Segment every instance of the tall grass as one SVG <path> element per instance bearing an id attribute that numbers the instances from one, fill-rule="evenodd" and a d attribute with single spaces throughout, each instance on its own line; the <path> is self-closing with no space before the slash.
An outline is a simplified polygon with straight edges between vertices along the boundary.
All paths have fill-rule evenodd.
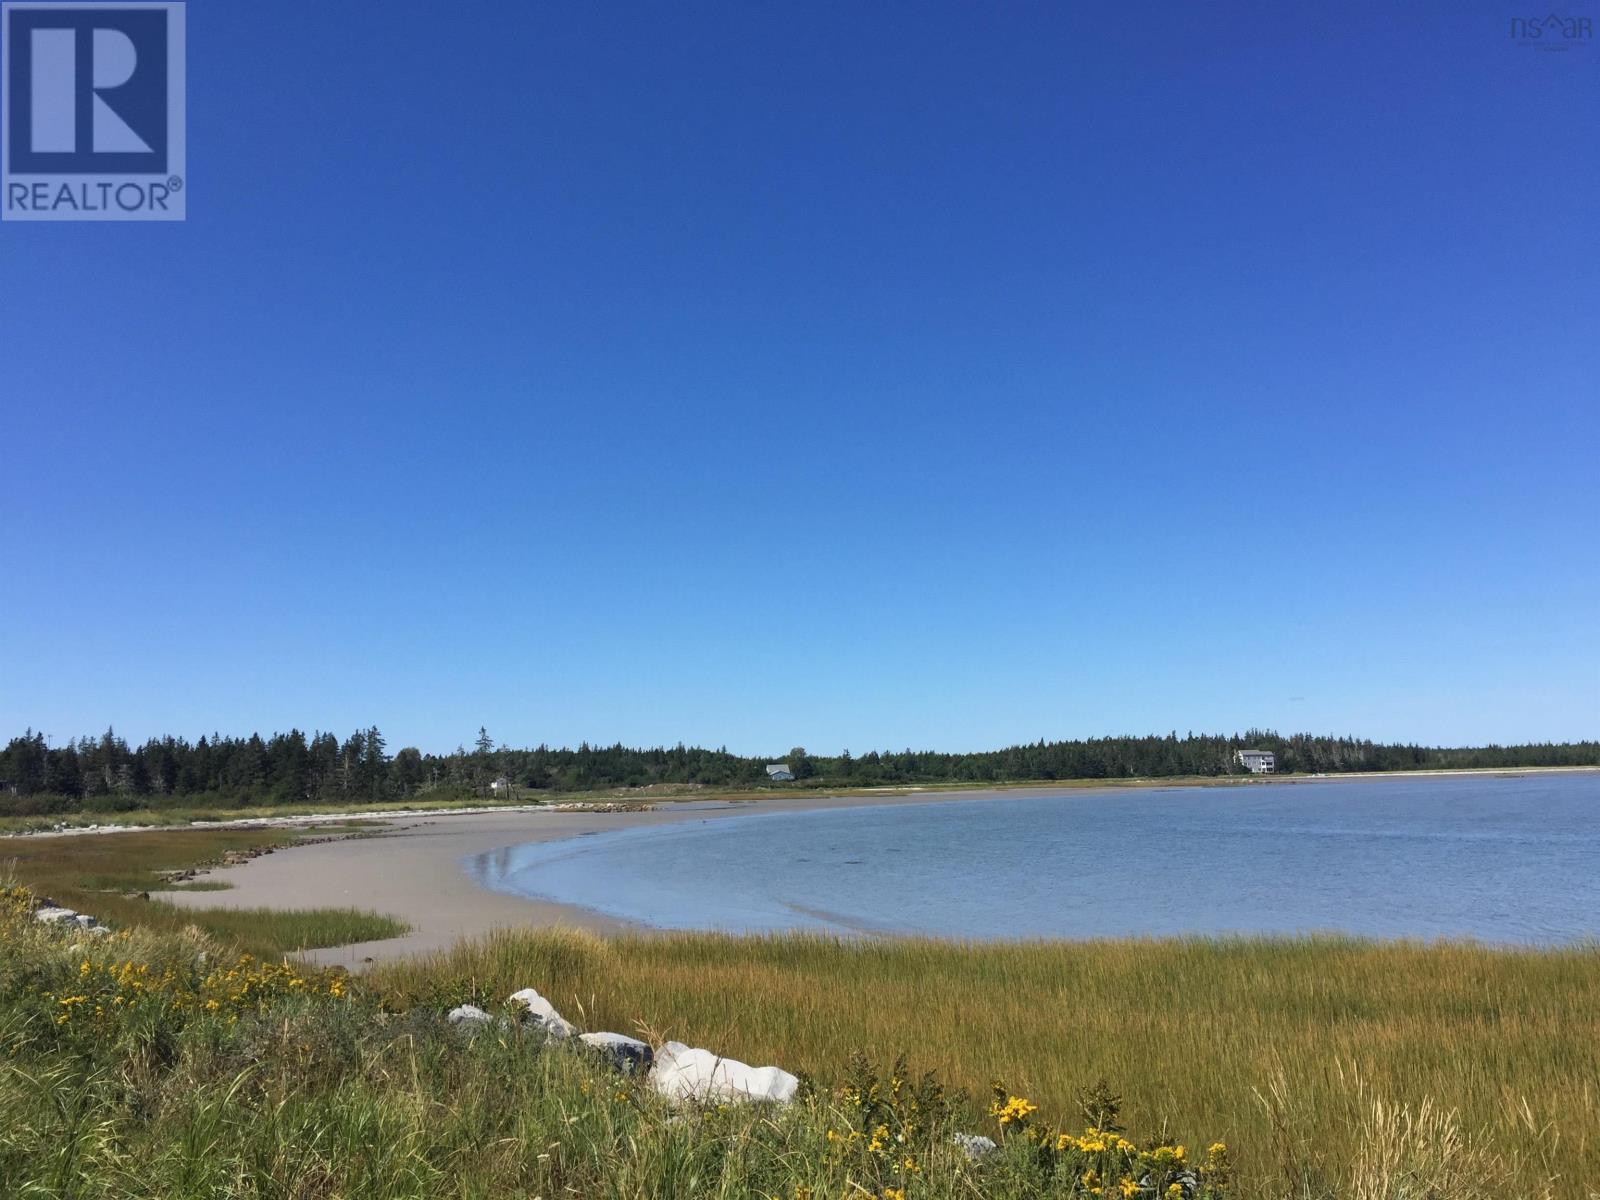
<path id="1" fill-rule="evenodd" d="M 849 1091 L 812 1088 L 787 1108 L 750 1105 L 674 1109 L 634 1078 L 612 1073 L 580 1045 L 547 1043 L 539 1032 L 508 1023 L 471 1033 L 450 1029 L 436 1008 L 389 1014 L 339 976 L 246 959 L 225 960 L 202 937 L 136 932 L 85 941 L 75 931 L 42 928 L 27 915 L 24 896 L 0 894 L 0 1195 L 81 1200 L 437 1200 L 516 1200 L 563 1196 L 613 1200 L 815 1200 L 845 1196 L 878 1200 L 1027 1200 L 1087 1196 L 1085 1161 L 1106 1164 L 1106 1151 L 1079 1151 L 1015 1135 L 982 1167 L 970 1163 L 950 1135 L 981 1114 L 902 1074 L 878 1081 L 859 1068 Z M 1154 1145 L 1144 1152 L 1116 1148 L 1117 1180 L 1146 1179 L 1144 1200 L 1172 1194 L 1183 1153 Z M 1186 1193 L 1189 1200 L 1226 1200 L 1225 1156 L 1207 1156 Z"/>
<path id="2" fill-rule="evenodd" d="M 1469 944 L 1370 943 L 1334 938 L 959 944 L 929 940 L 857 941 L 790 935 L 760 938 L 678 935 L 606 938 L 565 931 L 493 935 L 435 957 L 379 967 L 369 982 L 396 1005 L 499 998 L 530 985 L 591 1026 L 624 1030 L 641 1025 L 739 1057 L 826 1076 L 858 1048 L 880 1057 L 902 1050 L 955 1083 L 980 1089 L 996 1078 L 1041 1104 L 1047 1117 L 1066 1117 L 1074 1094 L 1103 1076 L 1124 1094 L 1128 1123 L 1194 1140 L 1215 1135 L 1236 1147 L 1242 1185 L 1251 1196 L 1290 1194 L 1285 1161 L 1294 1159 L 1297 1195 L 1370 1195 L 1358 1181 L 1380 1133 L 1401 1112 L 1413 1124 L 1396 1143 L 1439 1142 L 1440 1121 L 1508 1173 L 1507 1194 L 1541 1195 L 1550 1174 L 1560 1175 L 1552 1195 L 1580 1199 L 1600 1190 L 1600 948 L 1513 952 Z"/>
<path id="3" fill-rule="evenodd" d="M 1013 1200 L 1129 1195 L 1144 1200 L 1545 1200 L 1589 1195 L 1590 1109 L 1567 1111 L 1560 1130 L 1511 1095 L 1521 1077 L 1510 1054 L 1487 1064 L 1503 1076 L 1487 1128 L 1428 1089 L 1473 1078 L 1469 1052 L 1448 1078 L 1406 1077 L 1402 1038 L 1375 1038 L 1371 1054 L 1344 1054 L 1320 1070 L 1321 1056 L 1345 1019 L 1379 1030 L 1386 1002 L 1443 1038 L 1492 1009 L 1500 1026 L 1525 996 L 1509 990 L 1509 975 L 1589 1027 L 1560 1040 L 1580 1068 L 1592 1052 L 1592 983 L 1573 990 L 1567 972 L 1593 975 L 1583 953 L 1499 957 L 1467 948 L 1371 947 L 1339 942 L 960 947 L 928 943 L 878 945 L 810 939 L 640 938 L 611 942 L 570 934 L 496 938 L 436 962 L 386 969 L 367 983 L 287 964 L 232 957 L 204 934 L 128 930 L 102 939 L 32 921 L 25 893 L 0 889 L 0 1195 L 92 1200 L 529 1198 Z M 444 1004 L 534 981 L 591 1025 L 620 1025 L 625 1012 L 678 1023 L 670 1032 L 759 1059 L 761 1043 L 785 1046 L 785 1065 L 825 1064 L 796 1106 L 676 1110 L 573 1048 L 507 1024 L 467 1035 L 442 1021 Z M 864 1032 L 901 1038 L 921 1066 L 941 1059 L 1000 1074 L 1044 1108 L 1006 1130 L 979 1106 L 946 1096 L 898 1070 L 886 1080 L 834 1053 Z M 1226 987 L 1194 984 L 1200 965 L 1236 986 L 1234 1023 L 1284 1042 L 1256 1061 L 1171 1037 L 1187 1017 L 1150 979 L 1171 972 L 1189 983 L 1201 1023 Z M 1120 1114 L 1138 1148 L 1103 1133 L 1060 1136 L 1086 1119 L 1049 1081 L 1090 1078 L 1105 1065 L 1127 1097 Z M 1367 987 L 1381 1001 L 1349 1015 L 1340 994 L 1396 970 L 1444 989 L 1437 1002 Z M 1227 1150 L 1199 1151 L 1231 1110 L 1244 1114 L 1230 1152 L 1247 1174 L 1230 1187 Z M 974 1166 L 952 1145 L 952 1132 L 977 1129 L 999 1135 L 1000 1151 Z M 954 988 L 967 973 L 997 998 L 974 1010 Z M 1211 1098 L 1222 1075 L 1240 1090 L 1236 1110 Z M 1120 1000 L 1124 1011 L 1097 1020 L 1092 1009 Z M 1412 955 L 1460 958 L 1420 968 Z M 1250 994 L 1278 997 L 1254 1013 Z M 987 1047 L 992 1061 L 962 1059 Z"/>
<path id="4" fill-rule="evenodd" d="M 401 936 L 410 930 L 406 923 L 392 917 L 352 908 L 277 909 L 269 908 L 175 909 L 181 917 L 227 944 L 278 954 L 378 940 Z"/>

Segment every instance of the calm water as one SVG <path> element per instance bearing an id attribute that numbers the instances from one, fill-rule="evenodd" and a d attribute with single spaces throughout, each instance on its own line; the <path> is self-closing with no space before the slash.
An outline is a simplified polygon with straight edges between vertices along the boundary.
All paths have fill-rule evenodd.
<path id="1" fill-rule="evenodd" d="M 1600 776 L 1548 776 L 1521 778 L 1459 778 L 1128 791 L 1109 795 L 1007 793 L 1004 799 L 728 817 L 509 848 L 470 864 L 490 886 L 569 903 L 658 927 L 751 931 L 806 928 L 994 938 L 1334 931 L 1384 937 L 1470 936 L 1490 942 L 1551 943 L 1600 935 Z"/>

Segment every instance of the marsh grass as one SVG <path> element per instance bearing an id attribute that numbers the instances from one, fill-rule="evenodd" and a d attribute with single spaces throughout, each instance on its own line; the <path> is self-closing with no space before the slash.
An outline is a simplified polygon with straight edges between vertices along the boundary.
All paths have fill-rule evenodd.
<path id="1" fill-rule="evenodd" d="M 262 908 L 220 909 L 181 909 L 176 911 L 197 925 L 207 933 L 227 943 L 247 947 L 270 947 L 269 953 L 278 954 L 392 938 L 408 932 L 409 926 L 400 920 L 368 911 L 350 908 L 293 910 Z"/>
<path id="2" fill-rule="evenodd" d="M 854 1090 L 809 1087 L 793 1106 L 734 1105 L 672 1108 L 631 1077 L 613 1073 L 577 1043 L 548 1043 L 537 1030 L 508 1023 L 471 1033 L 450 1029 L 437 1009 L 388 1012 L 338 974 L 225 956 L 203 937 L 132 930 L 97 939 L 31 921 L 25 896 L 0 891 L 0 1145 L 0 1195 L 86 1200 L 433 1200 L 440 1197 L 504 1200 L 564 1196 L 612 1200 L 728 1200 L 871 1197 L 875 1200 L 1027 1200 L 1084 1196 L 1085 1152 L 1014 1134 L 982 1168 L 970 1164 L 950 1136 L 966 1121 L 984 1119 L 927 1082 L 857 1071 Z M 1112 1151 L 1120 1178 L 1151 1177 L 1149 1192 L 1167 1194 L 1184 1154 L 1152 1143 L 1146 1151 Z M 1195 1170 L 1188 1200 L 1226 1200 L 1226 1169 L 1210 1155 Z"/>
<path id="3" fill-rule="evenodd" d="M 1395 1159 L 1382 1146 L 1410 1147 L 1419 1176 L 1454 1165 L 1478 1178 L 1505 1178 L 1503 1195 L 1540 1196 L 1554 1174 L 1553 1196 L 1583 1198 L 1600 1190 L 1600 949 L 1502 950 L 1470 944 L 1371 943 L 1337 938 L 961 944 L 928 940 L 847 940 L 793 935 L 753 938 L 682 934 L 601 938 L 574 932 L 529 932 L 482 938 L 435 957 L 378 967 L 368 981 L 392 1004 L 490 1002 L 530 985 L 595 1027 L 625 1030 L 643 1026 L 736 1056 L 827 1077 L 857 1049 L 880 1058 L 902 1051 L 955 1084 L 981 1091 L 995 1078 L 1036 1101 L 1047 1119 L 1067 1119 L 1078 1092 L 1104 1077 L 1123 1094 L 1127 1124 L 1191 1140 L 1219 1137 L 1235 1148 L 1245 1195 L 1377 1196 L 1361 1178 L 1391 1178 Z M 1451 1184 L 1452 1190 L 1395 1192 L 1414 1197 L 1480 1195 Z"/>
<path id="4" fill-rule="evenodd" d="M 1232 982 L 1248 992 L 1264 987 L 1263 967 L 1300 981 L 1273 985 L 1289 992 L 1375 948 L 1346 943 L 1292 944 L 1286 960 L 1275 943 L 961 947 L 919 942 L 886 946 L 807 939 L 503 937 L 361 983 L 331 972 L 238 956 L 194 929 L 177 934 L 135 928 L 99 938 L 33 921 L 21 890 L 0 890 L 0 1196 L 90 1200 L 344 1200 L 502 1199 L 567 1196 L 616 1200 L 860 1200 L 1084 1200 L 1104 1196 L 1196 1200 L 1541 1200 L 1589 1195 L 1584 1162 L 1530 1106 L 1507 1104 L 1498 1127 L 1484 1131 L 1431 1095 L 1397 1097 L 1394 1078 L 1344 1058 L 1319 1076 L 1268 1054 L 1269 1075 L 1240 1102 L 1261 1141 L 1200 1150 L 1225 1107 L 1204 1102 L 1209 1072 L 1252 1070 L 1251 1060 L 1198 1054 L 1192 1042 L 1138 1042 L 1084 1013 L 1104 996 L 1086 978 L 1153 954 L 1136 978 L 1191 953 L 1220 971 L 1222 950 L 1257 962 Z M 574 1047 L 509 1024 L 467 1033 L 449 1028 L 440 1014 L 455 998 L 504 996 L 506 970 L 560 998 L 564 987 L 586 987 L 589 1022 L 653 1010 L 691 1040 L 747 1053 L 804 1011 L 819 1063 L 873 1020 L 877 1031 L 906 1038 L 917 1066 L 983 1045 L 1036 1081 L 1094 1070 L 1092 1046 L 1073 1064 L 1054 1061 L 1073 1022 L 1114 1049 L 1125 1094 L 1157 1077 L 1152 1126 L 1104 1089 L 1024 1101 L 1013 1086 L 988 1110 L 904 1069 L 875 1072 L 884 1055 L 833 1060 L 787 1109 L 737 1105 L 676 1111 Z M 960 1028 L 943 1024 L 963 962 L 1008 997 Z M 1001 1149 L 976 1167 L 951 1143 L 954 1131 L 994 1133 Z M 703 1001 L 732 1004 L 722 1036 L 691 1023 L 721 1013 Z M 897 978 L 899 1002 L 878 1013 L 864 1008 Z M 1501 973 L 1474 969 L 1483 995 L 1505 988 Z M 1459 996 L 1443 1003 L 1445 1026 L 1467 1015 Z M 785 1065 L 800 1066 L 805 1047 L 788 1035 Z M 1234 1187 L 1231 1160 L 1254 1165 Z M 1548 976 L 1528 981 L 1533 991 L 1563 984 Z M 1142 1005 L 1121 990 L 1125 1019 Z M 1332 996 L 1311 1006 L 1324 1019 Z"/>
<path id="5" fill-rule="evenodd" d="M 262 909 L 180 908 L 143 895 L 182 890 L 219 890 L 229 886 L 222 880 L 171 884 L 162 874 L 212 863 L 229 851 L 291 845 L 303 835 L 298 830 L 252 830 L 194 829 L 61 837 L 0 839 L 0 877 L 31 887 L 35 893 L 110 923 L 175 933 L 192 926 L 254 953 L 268 955 L 401 936 L 409 927 L 397 919 L 354 909 Z"/>

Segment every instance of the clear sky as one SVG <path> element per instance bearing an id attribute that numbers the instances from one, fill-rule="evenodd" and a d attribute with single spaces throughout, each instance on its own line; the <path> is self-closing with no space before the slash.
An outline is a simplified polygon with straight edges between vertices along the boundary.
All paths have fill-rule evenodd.
<path id="1" fill-rule="evenodd" d="M 268 4 L 195 0 L 189 7 L 189 220 L 183 224 L 0 225 L 1 732 L 180 734 L 380 725 L 393 748 L 451 749 L 484 725 L 504 743 L 702 743 L 747 752 L 989 747 L 1046 737 L 1266 727 L 1452 743 L 1600 736 L 1600 257 L 1600 44 L 1552 54 L 1513 45 L 1508 21 L 1528 6 L 1496 3 L 1280 4 Z"/>

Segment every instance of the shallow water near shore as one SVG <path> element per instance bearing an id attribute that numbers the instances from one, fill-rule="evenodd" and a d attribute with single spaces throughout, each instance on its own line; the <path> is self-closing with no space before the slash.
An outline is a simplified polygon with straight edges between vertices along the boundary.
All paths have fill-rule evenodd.
<path id="1" fill-rule="evenodd" d="M 1094 937 L 1334 932 L 1384 938 L 1469 937 L 1492 943 L 1555 944 L 1600 935 L 1600 775 L 1532 775 L 1524 777 L 1448 777 L 1099 792 L 1007 792 L 980 799 L 723 817 L 507 848 L 475 857 L 467 866 L 486 887 L 573 905 L 650 927 L 755 932 L 794 929 L 975 938 Z"/>

